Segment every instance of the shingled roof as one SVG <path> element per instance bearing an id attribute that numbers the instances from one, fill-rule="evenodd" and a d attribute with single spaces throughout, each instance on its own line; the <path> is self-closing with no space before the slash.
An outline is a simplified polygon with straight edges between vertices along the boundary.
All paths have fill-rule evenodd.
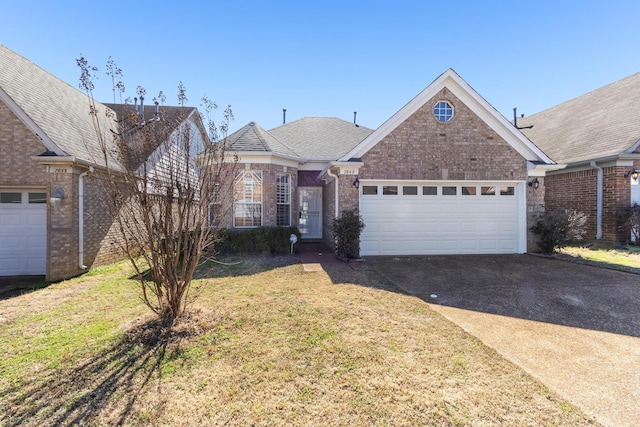
<path id="1" fill-rule="evenodd" d="M 306 117 L 266 131 L 253 121 L 227 137 L 227 142 L 231 150 L 242 152 L 260 152 L 300 159 L 301 161 L 316 160 L 335 160 L 349 151 L 373 131 L 336 118 Z"/>
<path id="2" fill-rule="evenodd" d="M 524 134 L 557 163 L 573 163 L 633 152 L 638 149 L 640 138 L 640 72 L 633 75 L 528 117 L 518 119 L 518 127 L 533 125 L 533 129 L 522 129 Z"/>
<path id="3" fill-rule="evenodd" d="M 269 132 L 263 129 L 256 122 L 251 122 L 227 137 L 227 143 L 229 148 L 234 151 L 243 152 L 259 152 L 270 153 L 283 156 L 300 158 L 300 155 L 280 141 Z"/>
<path id="4" fill-rule="evenodd" d="M 285 124 L 270 130 L 269 133 L 285 144 L 291 147 L 304 158 L 312 160 L 336 160 L 351 150 L 374 131 L 337 118 L 317 117 L 306 117 L 301 119 Z"/>
<path id="5" fill-rule="evenodd" d="M 94 125 L 90 113 L 90 98 L 78 90 L 39 67 L 30 61 L 0 44 L 0 94 L 7 102 L 10 108 L 21 111 L 20 117 L 33 123 L 26 124 L 43 140 L 43 147 L 59 156 L 70 156 L 76 160 L 100 165 L 104 163 Z M 97 116 L 104 132 L 114 126 L 105 113 L 106 106 L 95 102 L 99 112 Z"/>

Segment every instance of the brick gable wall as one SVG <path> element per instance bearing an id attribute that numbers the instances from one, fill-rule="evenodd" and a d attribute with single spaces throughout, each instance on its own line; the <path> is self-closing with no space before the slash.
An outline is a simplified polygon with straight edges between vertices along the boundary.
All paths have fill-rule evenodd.
<path id="1" fill-rule="evenodd" d="M 364 164 L 360 171 L 360 179 L 463 180 L 524 180 L 527 176 L 526 161 L 492 129 L 456 97 L 445 88 L 430 100 L 362 157 Z M 454 108 L 454 117 L 450 122 L 444 123 L 437 121 L 432 113 L 433 105 L 439 101 L 448 101 Z"/>

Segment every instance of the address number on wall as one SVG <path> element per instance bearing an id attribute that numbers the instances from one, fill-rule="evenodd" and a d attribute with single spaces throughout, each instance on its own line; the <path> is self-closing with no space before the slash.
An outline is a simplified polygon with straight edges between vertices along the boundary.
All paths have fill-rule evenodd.
<path id="1" fill-rule="evenodd" d="M 49 173 L 57 173 L 55 174 L 62 173 L 70 173 L 72 172 L 72 168 L 70 167 L 55 167 L 49 166 Z"/>
<path id="2" fill-rule="evenodd" d="M 354 169 L 342 169 L 341 172 L 344 175 L 356 175 L 358 174 L 358 170 Z"/>

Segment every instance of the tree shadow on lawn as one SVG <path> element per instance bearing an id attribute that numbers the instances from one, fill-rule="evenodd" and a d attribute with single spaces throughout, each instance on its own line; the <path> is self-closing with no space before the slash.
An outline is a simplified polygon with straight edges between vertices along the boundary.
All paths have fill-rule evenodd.
<path id="1" fill-rule="evenodd" d="M 0 424 L 7 426 L 16 426 L 33 423 L 34 419 L 41 420 L 37 425 L 76 425 L 91 421 L 92 417 L 99 416 L 110 425 L 122 425 L 129 415 L 136 401 L 154 375 L 161 377 L 161 367 L 170 344 L 180 338 L 181 331 L 176 333 L 158 320 L 151 320 L 137 325 L 126 332 L 124 337 L 109 348 L 97 353 L 75 367 L 51 371 L 46 377 L 36 376 L 6 390 L 0 390 L 1 409 Z M 104 420 L 106 414 L 100 412 L 108 407 L 108 419 Z"/>

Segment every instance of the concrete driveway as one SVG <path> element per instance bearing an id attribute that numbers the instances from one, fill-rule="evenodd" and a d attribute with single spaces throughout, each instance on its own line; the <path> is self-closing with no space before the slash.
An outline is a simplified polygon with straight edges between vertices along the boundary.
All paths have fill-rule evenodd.
<path id="1" fill-rule="evenodd" d="M 528 255 L 484 256 L 367 257 L 367 264 L 404 291 L 428 302 L 431 307 L 537 378 L 550 388 L 607 426 L 640 426 L 640 302 L 640 275 Z"/>

